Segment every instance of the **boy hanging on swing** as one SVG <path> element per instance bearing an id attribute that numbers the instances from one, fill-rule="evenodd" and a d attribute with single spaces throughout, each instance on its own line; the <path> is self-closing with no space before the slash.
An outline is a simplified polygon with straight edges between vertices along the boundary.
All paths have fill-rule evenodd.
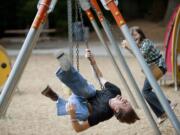
<path id="1" fill-rule="evenodd" d="M 62 52 L 58 53 L 56 57 L 59 62 L 60 66 L 55 75 L 66 85 L 71 89 L 72 95 L 66 100 L 57 95 L 49 86 L 41 93 L 48 97 L 57 103 L 57 115 L 65 115 L 69 114 L 73 127 L 76 132 L 80 132 L 89 128 L 103 121 L 110 119 L 114 115 L 121 122 L 131 124 L 140 119 L 139 118 L 128 101 L 121 96 L 121 92 L 119 88 L 113 84 L 109 82 L 104 79 L 101 72 L 96 64 L 96 62 L 90 50 L 86 49 L 85 57 L 89 59 L 89 60 L 100 80 L 103 85 L 103 89 L 100 91 L 96 90 L 92 84 L 88 83 L 86 79 L 73 67 L 67 55 Z"/>

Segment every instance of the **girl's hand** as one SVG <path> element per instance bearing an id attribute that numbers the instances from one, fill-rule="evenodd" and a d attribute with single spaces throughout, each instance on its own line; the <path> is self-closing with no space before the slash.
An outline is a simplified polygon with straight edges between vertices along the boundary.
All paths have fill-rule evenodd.
<path id="1" fill-rule="evenodd" d="M 123 48 L 127 48 L 125 49 L 129 48 L 129 45 L 127 41 L 125 40 L 123 40 L 121 44 Z"/>

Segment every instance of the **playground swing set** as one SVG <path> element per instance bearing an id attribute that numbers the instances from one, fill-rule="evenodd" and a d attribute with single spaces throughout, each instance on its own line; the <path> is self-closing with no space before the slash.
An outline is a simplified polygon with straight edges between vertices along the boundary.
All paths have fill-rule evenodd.
<path id="1" fill-rule="evenodd" d="M 173 79 L 174 81 L 175 87 L 175 91 L 179 90 L 178 89 L 178 85 L 180 85 L 180 46 L 179 48 L 180 42 L 180 4 L 178 4 L 176 8 L 174 10 L 168 23 L 165 34 L 164 42 L 164 46 L 165 60 L 167 67 L 167 71 L 166 75 L 162 78 L 162 81 L 170 80 Z"/>
<path id="2" fill-rule="evenodd" d="M 137 84 L 134 79 L 126 62 L 116 41 L 115 40 L 103 14 L 96 0 L 79 0 L 75 3 L 81 7 L 88 17 L 96 33 L 111 59 L 114 66 L 117 71 L 119 76 L 122 83 L 126 89 L 132 103 L 134 107 L 138 108 L 136 101 L 127 83 L 123 76 L 121 69 L 123 69 L 123 73 L 127 74 L 128 82 L 131 84 L 139 102 L 146 115 L 151 126 L 155 133 L 156 134 L 160 135 L 161 133 L 152 116 L 147 106 L 143 97 L 142 96 Z M 5 83 L 0 96 L 0 117 L 4 117 L 14 93 L 14 90 L 22 74 L 28 60 L 43 28 L 44 24 L 49 13 L 52 12 L 58 0 L 40 0 L 38 4 L 38 10 L 34 20 L 24 42 L 12 69 Z M 180 124 L 176 116 L 172 110 L 161 89 L 151 71 L 144 60 L 144 59 L 136 45 L 136 44 L 131 35 L 128 28 L 126 23 L 123 18 L 117 6 L 119 2 L 116 0 L 100 0 L 105 9 L 111 12 L 119 28 L 128 42 L 129 42 L 131 48 L 146 76 L 154 90 L 173 126 L 177 133 L 180 134 Z M 104 39 L 91 10 L 92 6 L 109 40 L 112 45 L 118 56 L 118 59 L 121 64 L 121 68 L 119 68 L 107 44 Z M 174 28 L 177 32 L 176 44 L 178 47 L 179 39 L 179 23 L 174 23 L 178 25 L 177 30 Z M 79 40 L 76 39 L 77 50 L 78 48 L 78 44 Z M 86 45 L 88 49 L 87 36 L 86 38 Z M 82 22 L 82 29 L 84 32 L 84 26 Z M 78 32 L 77 26 L 78 22 L 75 27 Z M 77 64 L 78 62 L 78 54 L 77 56 Z M 82 19 L 82 15 L 80 18 Z"/>
<path id="3" fill-rule="evenodd" d="M 11 61 L 5 49 L 1 46 L 0 47 L 0 88 L 4 86 L 3 85 L 7 79 L 11 70 Z"/>

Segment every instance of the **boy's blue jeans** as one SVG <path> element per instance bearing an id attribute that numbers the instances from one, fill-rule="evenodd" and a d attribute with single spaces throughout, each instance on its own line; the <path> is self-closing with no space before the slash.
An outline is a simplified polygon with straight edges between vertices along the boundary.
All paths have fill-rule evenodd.
<path id="1" fill-rule="evenodd" d="M 88 83 L 86 79 L 84 79 L 82 75 L 80 75 L 78 71 L 73 67 L 72 67 L 67 71 L 63 71 L 60 67 L 56 73 L 56 76 L 66 85 L 71 89 L 72 93 L 72 94 L 68 99 L 68 101 L 65 100 L 59 97 L 57 104 L 57 111 L 58 115 L 67 115 L 66 107 L 66 103 L 68 102 L 75 105 L 76 111 L 76 115 L 77 119 L 81 120 L 82 121 L 87 120 L 89 113 L 87 99 L 88 98 L 95 96 L 96 92 L 95 87 L 91 84 Z"/>

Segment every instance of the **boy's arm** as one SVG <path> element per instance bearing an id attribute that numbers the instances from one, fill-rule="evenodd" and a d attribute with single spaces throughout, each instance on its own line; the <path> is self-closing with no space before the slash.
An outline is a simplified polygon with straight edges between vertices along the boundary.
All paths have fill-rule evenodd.
<path id="1" fill-rule="evenodd" d="M 73 129 L 77 132 L 80 132 L 85 130 L 89 128 L 90 126 L 87 119 L 86 121 L 85 121 L 80 124 L 78 120 L 76 118 L 75 109 L 75 105 L 71 104 L 68 104 L 68 111 L 70 115 L 70 118 Z"/>
<path id="2" fill-rule="evenodd" d="M 93 69 L 93 71 L 97 79 L 99 78 L 101 82 L 103 85 L 107 82 L 103 77 L 102 73 L 97 65 L 97 64 L 93 55 L 90 50 L 91 49 L 86 49 L 86 52 L 85 57 L 89 59 L 87 60 L 89 60 L 91 65 Z"/>

